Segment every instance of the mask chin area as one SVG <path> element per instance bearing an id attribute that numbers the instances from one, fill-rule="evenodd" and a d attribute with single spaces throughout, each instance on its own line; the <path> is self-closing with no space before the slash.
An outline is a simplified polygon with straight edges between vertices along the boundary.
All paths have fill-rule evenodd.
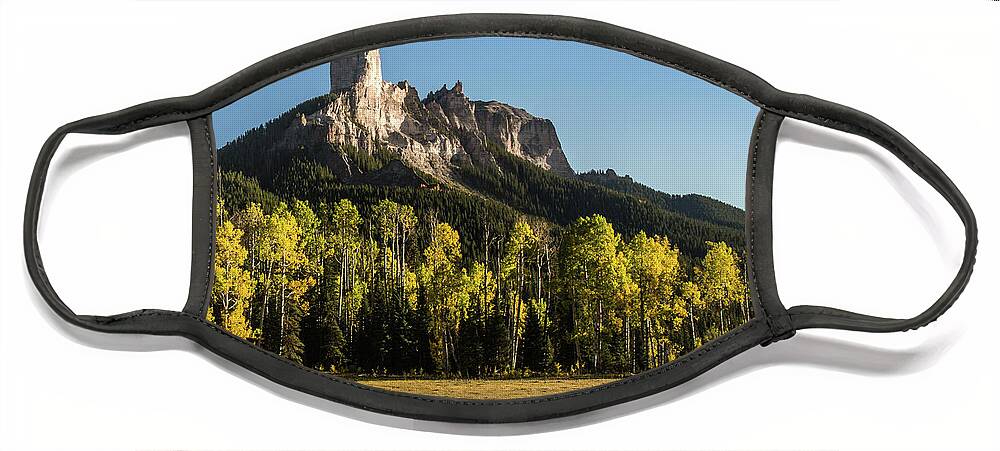
<path id="1" fill-rule="evenodd" d="M 39 222 L 39 246 L 49 280 L 74 312 L 85 315 L 110 315 L 147 308 L 178 311 L 184 306 L 190 278 L 191 256 L 192 161 L 188 126 L 182 122 L 119 135 L 68 134 L 60 145 L 50 166 Z"/>
<path id="2" fill-rule="evenodd" d="M 803 304 L 822 305 L 891 318 L 909 317 L 919 313 L 948 286 L 962 262 L 963 238 L 962 223 L 947 202 L 915 173 L 879 145 L 860 137 L 793 119 L 784 119 L 779 132 L 776 149 L 772 215 L 774 266 L 778 290 L 783 303 L 788 306 Z"/>

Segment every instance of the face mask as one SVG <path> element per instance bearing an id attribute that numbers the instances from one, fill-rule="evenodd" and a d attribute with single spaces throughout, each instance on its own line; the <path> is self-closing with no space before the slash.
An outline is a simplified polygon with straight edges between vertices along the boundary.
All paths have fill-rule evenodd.
<path id="1" fill-rule="evenodd" d="M 899 133 L 866 113 L 811 97 L 779 91 L 746 70 L 672 43 L 603 23 L 566 17 L 480 14 L 423 18 L 368 27 L 309 43 L 266 59 L 193 96 L 165 99 L 67 124 L 46 140 L 34 170 L 27 201 L 24 235 L 28 269 L 43 298 L 65 321 L 100 332 L 183 336 L 268 379 L 306 393 L 372 411 L 423 419 L 466 422 L 518 422 L 575 414 L 631 400 L 675 387 L 749 348 L 792 337 L 799 328 L 829 328 L 870 332 L 907 331 L 930 323 L 951 306 L 969 280 L 977 244 L 975 217 L 964 197 L 942 171 Z M 910 319 L 883 318 L 820 306 L 784 307 L 778 297 L 772 262 L 771 196 L 776 137 L 785 116 L 868 138 L 892 153 L 946 198 L 966 225 L 965 257 L 954 281 L 929 309 Z M 194 156 L 193 249 L 191 293 L 182 311 L 142 310 L 110 316 L 76 315 L 55 293 L 41 264 L 36 229 L 47 169 L 55 150 L 67 133 L 120 134 L 178 121 L 188 121 Z"/>

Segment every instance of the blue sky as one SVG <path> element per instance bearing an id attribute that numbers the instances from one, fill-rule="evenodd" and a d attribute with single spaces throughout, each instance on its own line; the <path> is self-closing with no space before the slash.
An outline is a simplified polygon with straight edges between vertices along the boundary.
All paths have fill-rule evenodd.
<path id="1" fill-rule="evenodd" d="M 747 149 L 757 108 L 744 99 L 721 88 L 681 72 L 616 51 L 580 43 L 541 39 L 492 37 L 455 39 L 408 44 L 381 49 L 383 79 L 392 82 L 407 80 L 423 95 L 461 79 L 466 95 L 477 100 L 497 100 L 520 107 L 537 116 L 549 118 L 554 124 L 566 155 L 575 171 L 610 168 L 661 191 L 673 194 L 700 193 L 743 208 Z M 213 114 L 217 142 L 221 146 L 249 128 L 262 123 L 297 104 L 330 90 L 327 64 L 297 73 L 266 87 Z"/>

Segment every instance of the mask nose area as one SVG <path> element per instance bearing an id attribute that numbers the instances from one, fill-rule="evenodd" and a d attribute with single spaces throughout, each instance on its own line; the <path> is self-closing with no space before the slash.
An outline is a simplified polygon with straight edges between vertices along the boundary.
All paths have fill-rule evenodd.
<path id="1" fill-rule="evenodd" d="M 780 128 L 776 152 L 773 197 L 774 262 L 778 291 L 787 305 L 806 303 L 824 305 L 886 317 L 909 317 L 918 314 L 948 286 L 961 264 L 964 241 L 963 225 L 946 200 L 909 168 L 880 146 L 866 139 L 835 130 L 787 118 Z"/>

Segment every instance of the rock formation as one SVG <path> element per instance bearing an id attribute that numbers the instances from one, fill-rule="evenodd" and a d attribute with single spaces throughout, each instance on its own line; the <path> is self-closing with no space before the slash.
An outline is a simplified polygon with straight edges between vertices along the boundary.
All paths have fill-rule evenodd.
<path id="1" fill-rule="evenodd" d="M 499 145 L 509 152 L 532 162 L 541 167 L 563 175 L 569 176 L 575 174 L 563 152 L 554 126 L 550 120 L 533 116 L 525 110 L 494 101 L 484 102 L 478 101 L 474 103 L 476 121 L 488 140 Z"/>
<path id="2" fill-rule="evenodd" d="M 380 55 L 378 49 L 342 57 L 330 63 L 331 94 L 329 102 L 317 111 L 294 122 L 285 134 L 287 143 L 325 141 L 343 147 L 349 146 L 369 154 L 378 151 L 388 151 L 396 155 L 407 165 L 445 181 L 455 180 L 455 168 L 463 164 L 499 169 L 486 144 L 491 143 L 508 152 L 561 175 L 572 176 L 574 172 L 564 154 L 553 124 L 549 120 L 533 116 L 525 110 L 494 101 L 472 101 L 465 95 L 460 80 L 450 89 L 444 86 L 421 100 L 415 88 L 404 81 L 394 84 L 382 80 Z M 321 159 L 339 177 L 350 178 L 358 175 L 359 170 L 341 155 Z"/>

